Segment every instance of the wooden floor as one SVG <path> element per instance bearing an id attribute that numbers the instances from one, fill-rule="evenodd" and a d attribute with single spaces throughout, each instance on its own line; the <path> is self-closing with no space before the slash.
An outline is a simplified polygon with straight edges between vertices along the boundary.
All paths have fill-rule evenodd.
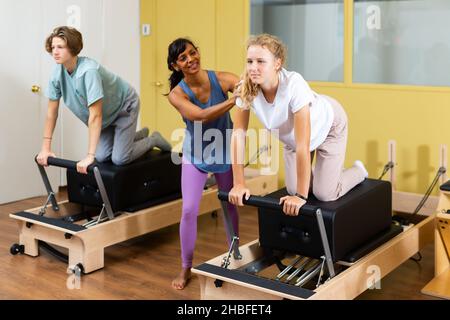
<path id="1" fill-rule="evenodd" d="M 170 285 L 172 278 L 178 273 L 180 264 L 180 251 L 178 229 L 178 224 L 105 249 L 105 268 L 81 277 L 81 289 L 68 289 L 66 284 L 68 279 L 66 265 L 42 250 L 40 256 L 35 258 L 24 255 L 13 256 L 9 252 L 11 244 L 18 242 L 18 228 L 15 221 L 9 218 L 10 213 L 21 211 L 39 206 L 44 202 L 44 198 L 40 197 L 0 206 L 0 299 L 177 299 L 200 299 L 199 280 L 194 276 L 186 289 L 181 291 L 172 289 Z M 431 244 L 422 251 L 423 259 L 419 263 L 409 260 L 381 281 L 381 289 L 368 290 L 357 299 L 421 299 L 434 299 L 419 292 L 433 277 L 433 248 Z M 219 255 L 227 250 L 221 214 L 216 219 L 208 214 L 198 218 L 198 236 L 194 261 L 196 265 Z M 256 208 L 242 208 L 240 212 L 240 233 L 241 243 L 249 242 L 258 237 L 258 229 Z M 57 200 L 64 200 L 65 193 L 60 193 Z"/>

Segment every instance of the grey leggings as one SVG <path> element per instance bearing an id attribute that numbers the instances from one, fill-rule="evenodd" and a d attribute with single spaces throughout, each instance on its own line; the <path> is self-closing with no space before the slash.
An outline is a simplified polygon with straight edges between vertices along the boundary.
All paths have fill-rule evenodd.
<path id="1" fill-rule="evenodd" d="M 136 132 L 137 123 L 140 106 L 140 102 L 139 97 L 134 88 L 130 87 L 121 109 L 116 119 L 107 127 L 102 130 L 96 152 L 96 160 L 102 162 L 110 160 L 117 165 L 123 165 L 131 162 L 141 156 L 152 147 L 147 139 L 143 139 L 135 142 L 134 140 Z"/>

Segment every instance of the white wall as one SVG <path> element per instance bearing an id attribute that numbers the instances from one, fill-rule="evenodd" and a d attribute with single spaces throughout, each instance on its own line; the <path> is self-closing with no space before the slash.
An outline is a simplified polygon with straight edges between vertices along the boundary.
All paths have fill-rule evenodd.
<path id="1" fill-rule="evenodd" d="M 140 19 L 140 0 L 105 0 L 105 28 L 106 32 L 105 43 L 105 53 L 102 60 L 104 65 L 111 70 L 119 75 L 127 81 L 140 93 L 140 27 L 139 23 Z"/>

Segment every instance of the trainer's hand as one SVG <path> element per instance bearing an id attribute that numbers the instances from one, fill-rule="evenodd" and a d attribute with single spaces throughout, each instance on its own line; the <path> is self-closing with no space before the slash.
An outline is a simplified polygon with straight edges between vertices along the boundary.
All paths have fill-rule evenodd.
<path id="1" fill-rule="evenodd" d="M 47 167 L 48 165 L 48 157 L 56 157 L 54 153 L 52 151 L 48 150 L 41 150 L 37 156 L 37 158 L 36 158 L 39 165 Z"/>
<path id="2" fill-rule="evenodd" d="M 235 87 L 233 91 L 232 95 L 230 99 L 232 99 L 233 103 L 233 104 L 237 104 L 236 103 L 237 98 L 240 98 L 241 93 L 240 88 L 240 81 Z"/>
<path id="3" fill-rule="evenodd" d="M 240 96 L 241 94 L 242 87 L 243 81 L 244 80 L 240 80 L 235 86 L 233 90 L 233 96 Z"/>
<path id="4" fill-rule="evenodd" d="M 77 163 L 77 172 L 84 174 L 87 174 L 87 170 L 88 166 L 95 162 L 95 157 L 91 155 L 88 155 L 87 157 Z"/>
<path id="5" fill-rule="evenodd" d="M 300 208 L 306 203 L 306 201 L 298 197 L 294 196 L 287 196 L 280 198 L 280 200 L 279 205 L 283 204 L 283 212 L 287 215 L 293 216 L 297 216 L 299 213 Z"/>
<path id="6" fill-rule="evenodd" d="M 250 190 L 243 185 L 236 185 L 230 190 L 228 199 L 230 203 L 236 205 L 241 206 L 245 205 L 243 203 L 243 198 L 245 194 L 245 199 L 248 200 L 251 194 L 250 195 Z"/>
<path id="7" fill-rule="evenodd" d="M 235 87 L 234 89 L 232 98 L 234 99 L 234 104 L 239 108 L 243 110 L 249 110 L 249 105 L 243 101 L 242 97 L 241 96 L 242 90 L 242 86 L 243 80 L 241 80 Z"/>

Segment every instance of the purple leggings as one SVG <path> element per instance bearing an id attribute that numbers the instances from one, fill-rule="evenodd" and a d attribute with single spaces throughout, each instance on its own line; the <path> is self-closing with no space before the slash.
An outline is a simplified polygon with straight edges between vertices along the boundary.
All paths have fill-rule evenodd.
<path id="1" fill-rule="evenodd" d="M 182 215 L 180 225 L 180 238 L 181 246 L 182 268 L 192 268 L 193 255 L 197 233 L 197 218 L 201 199 L 203 191 L 207 178 L 207 173 L 199 170 L 192 164 L 183 161 L 182 166 L 182 175 L 181 179 L 182 195 Z M 230 191 L 233 185 L 232 170 L 222 173 L 216 173 L 214 174 L 220 190 L 225 191 Z M 238 214 L 235 205 L 228 204 L 228 210 L 233 226 L 234 230 L 238 235 Z M 230 244 L 231 240 L 227 230 L 227 236 L 228 244 Z"/>

